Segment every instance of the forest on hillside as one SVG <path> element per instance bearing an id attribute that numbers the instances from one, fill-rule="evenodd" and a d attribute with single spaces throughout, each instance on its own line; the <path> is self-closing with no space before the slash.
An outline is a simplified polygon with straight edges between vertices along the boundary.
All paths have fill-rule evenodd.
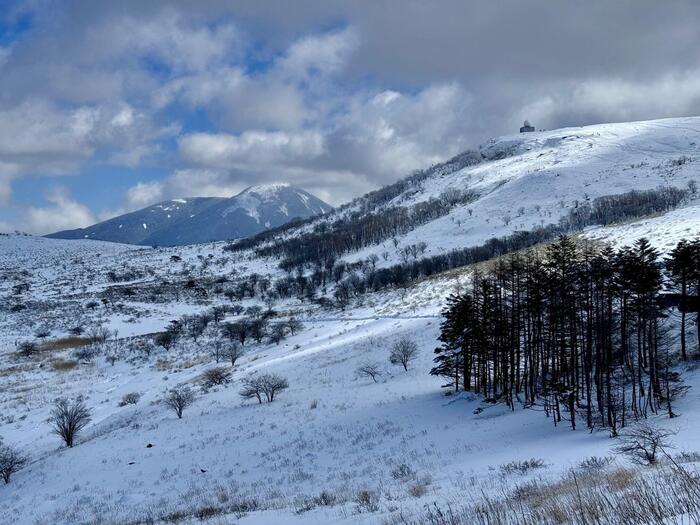
<path id="1" fill-rule="evenodd" d="M 430 374 L 446 377 L 450 389 L 475 392 L 495 402 L 503 402 L 513 409 L 517 404 L 542 410 L 556 425 L 565 420 L 576 429 L 580 413 L 587 428 L 606 427 L 615 435 L 631 421 L 662 412 L 674 417 L 673 401 L 685 390 L 681 377 L 673 368 L 678 359 L 688 360 L 692 344 L 687 335 L 689 319 L 698 324 L 696 297 L 700 286 L 700 240 L 681 241 L 666 259 L 661 260 L 657 252 L 644 237 L 630 247 L 597 249 L 590 245 L 579 246 L 572 238 L 564 236 L 542 251 L 530 250 L 500 258 L 487 270 L 474 272 L 469 290 L 449 297 L 441 329 L 441 346 L 435 350 L 435 365 Z M 680 320 L 670 314 L 672 304 L 678 307 Z"/>

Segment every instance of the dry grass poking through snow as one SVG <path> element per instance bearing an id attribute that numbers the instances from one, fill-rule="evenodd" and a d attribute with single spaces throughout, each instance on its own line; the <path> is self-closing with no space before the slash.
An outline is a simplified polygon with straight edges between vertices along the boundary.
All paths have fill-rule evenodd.
<path id="1" fill-rule="evenodd" d="M 517 485 L 511 491 L 503 487 L 501 497 L 491 492 L 470 492 L 463 500 L 441 505 L 434 504 L 422 513 L 414 516 L 394 515 L 384 521 L 384 525 L 554 525 L 564 524 L 589 525 L 700 524 L 700 479 L 696 466 L 681 465 L 684 455 L 674 460 L 669 459 L 662 467 L 639 469 L 585 465 L 571 470 L 556 481 L 534 480 Z"/>
<path id="2" fill-rule="evenodd" d="M 39 351 L 48 352 L 82 347 L 91 344 L 91 339 L 83 337 L 72 336 L 46 341 L 39 346 Z"/>

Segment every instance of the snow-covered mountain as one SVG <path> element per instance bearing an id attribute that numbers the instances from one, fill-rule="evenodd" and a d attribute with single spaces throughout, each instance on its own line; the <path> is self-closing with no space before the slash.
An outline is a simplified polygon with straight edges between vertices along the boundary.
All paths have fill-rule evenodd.
<path id="1" fill-rule="evenodd" d="M 91 239 L 131 244 L 171 246 L 241 238 L 247 237 L 268 229 L 280 226 L 296 218 L 302 219 L 329 212 L 332 207 L 306 191 L 288 184 L 279 183 L 253 186 L 230 198 L 184 198 L 165 201 L 140 210 L 119 216 L 86 228 L 57 232 L 46 236 L 51 238 L 74 239 Z"/>
<path id="2" fill-rule="evenodd" d="M 503 137 L 340 207 L 303 223 L 274 230 L 232 244 L 227 242 L 153 248 L 89 241 L 0 234 L 0 437 L 30 459 L 0 491 L 0 506 L 7 522 L 20 524 L 127 523 L 339 524 L 413 524 L 445 521 L 421 518 L 426 509 L 450 509 L 475 495 L 531 494 L 532 487 L 555 483 L 547 498 L 579 483 L 558 482 L 570 472 L 605 480 L 610 468 L 628 480 L 647 474 L 630 467 L 606 433 L 555 426 L 538 410 L 514 410 L 472 394 L 441 395 L 444 379 L 429 375 L 447 296 L 470 285 L 474 266 L 466 264 L 429 275 L 409 275 L 403 284 L 375 289 L 371 276 L 394 268 L 562 223 L 608 196 L 676 188 L 682 197 L 662 211 L 639 208 L 631 218 L 602 223 L 591 220 L 571 227 L 571 234 L 618 247 L 647 236 L 663 257 L 680 239 L 700 236 L 700 117 L 608 124 Z M 180 214 L 176 223 L 210 227 L 206 217 L 265 225 L 265 214 L 299 215 L 289 206 L 286 214 L 268 197 L 281 191 L 280 187 L 250 189 L 233 199 L 161 203 L 151 216 Z M 654 424 L 677 431 L 670 439 L 684 465 L 699 470 L 697 436 L 700 431 L 700 373 L 680 365 L 677 370 L 691 390 L 676 401 L 679 417 L 649 416 Z M 222 343 L 221 326 L 259 317 L 268 307 L 275 310 L 269 325 L 297 324 L 281 341 L 247 338 L 235 367 L 215 352 Z M 84 399 L 93 417 L 74 448 L 63 448 L 47 422 L 54 398 Z M 272 404 L 240 399 L 244 379 L 260 373 L 280 374 L 290 385 Z M 206 313 L 210 323 L 198 339 L 184 333 L 170 348 L 155 345 L 155 336 L 177 319 L 190 319 Z M 196 398 L 181 420 L 162 402 L 170 389 L 185 384 L 196 390 Z M 390 363 L 388 349 L 403 335 L 416 342 L 419 353 L 407 371 Z M 202 377 L 213 368 L 227 367 L 231 381 L 205 388 Z M 106 341 L 77 348 L 97 326 L 118 332 Z M 29 359 L 18 354 L 15 342 L 38 341 L 41 350 Z M 374 379 L 356 373 L 369 364 L 380 372 Z M 340 309 L 334 292 L 343 286 L 349 297 Z M 296 260 L 290 273 L 279 267 L 285 259 Z M 137 393 L 135 405 L 121 401 Z M 335 252 L 320 264 L 317 255 Z M 82 337 L 74 335 L 76 326 L 86 330 Z M 540 506 L 540 497 L 524 498 Z"/>
<path id="3" fill-rule="evenodd" d="M 637 122 L 604 124 L 506 136 L 492 139 L 478 148 L 361 197 L 297 228 L 288 229 L 275 236 L 264 235 L 244 241 L 243 246 L 256 248 L 259 253 L 313 257 L 312 247 L 338 246 L 341 259 L 353 263 L 378 255 L 375 267 L 388 267 L 407 260 L 406 250 L 424 243 L 424 251 L 408 254 L 410 259 L 432 256 L 481 245 L 513 234 L 556 225 L 601 198 L 637 191 L 676 189 L 686 192 L 685 206 L 698 206 L 700 178 L 700 117 L 690 117 Z M 578 228 L 597 226 L 593 221 Z"/>

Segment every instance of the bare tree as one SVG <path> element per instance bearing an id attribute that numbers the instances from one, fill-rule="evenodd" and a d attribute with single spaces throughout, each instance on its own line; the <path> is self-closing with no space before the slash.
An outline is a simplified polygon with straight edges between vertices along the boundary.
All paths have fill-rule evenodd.
<path id="1" fill-rule="evenodd" d="M 220 359 L 222 355 L 222 351 L 224 347 L 224 343 L 219 333 L 218 332 L 212 335 L 212 352 L 214 356 L 216 363 L 219 363 Z"/>
<path id="2" fill-rule="evenodd" d="M 225 336 L 226 336 L 232 341 L 237 340 L 241 345 L 245 345 L 245 341 L 246 341 L 251 332 L 251 324 L 249 320 L 245 319 L 231 323 L 227 323 L 223 326 L 222 330 Z"/>
<path id="3" fill-rule="evenodd" d="M 231 362 L 231 366 L 234 367 L 238 359 L 244 355 L 244 351 L 241 345 L 236 342 L 232 342 L 224 348 L 223 352 L 223 356 Z"/>
<path id="4" fill-rule="evenodd" d="M 284 340 L 287 334 L 287 327 L 285 323 L 273 323 L 267 333 L 269 341 L 277 345 L 283 340 Z"/>
<path id="5" fill-rule="evenodd" d="M 277 394 L 283 390 L 287 389 L 289 386 L 287 379 L 277 374 L 264 374 L 259 378 L 261 379 L 263 391 L 266 397 L 268 402 L 272 402 Z"/>
<path id="6" fill-rule="evenodd" d="M 156 334 L 154 341 L 156 345 L 163 347 L 166 351 L 170 349 L 174 344 L 177 338 L 176 333 L 168 329 L 167 331 Z"/>
<path id="7" fill-rule="evenodd" d="M 175 412 L 178 418 L 181 419 L 185 409 L 194 403 L 195 399 L 195 393 L 187 386 L 181 385 L 171 389 L 165 398 L 164 403 Z"/>
<path id="8" fill-rule="evenodd" d="M 376 363 L 372 363 L 368 362 L 362 364 L 357 368 L 355 372 L 358 377 L 370 377 L 376 384 L 377 380 L 377 377 L 381 375 L 380 366 Z"/>
<path id="9" fill-rule="evenodd" d="M 288 381 L 283 377 L 276 374 L 265 374 L 249 376 L 243 380 L 243 388 L 239 394 L 245 399 L 249 399 L 256 398 L 261 404 L 264 396 L 268 402 L 273 402 L 277 394 L 289 386 Z"/>
<path id="10" fill-rule="evenodd" d="M 27 458 L 16 450 L 9 446 L 0 443 L 0 474 L 5 484 L 9 484 L 11 476 L 23 468 L 27 461 Z"/>
<path id="11" fill-rule="evenodd" d="M 215 367 L 205 371 L 202 375 L 202 383 L 205 388 L 210 388 L 213 386 L 225 384 L 229 382 L 231 378 L 231 372 L 227 369 L 223 367 Z"/>
<path id="12" fill-rule="evenodd" d="M 218 325 L 221 320 L 223 320 L 228 309 L 226 306 L 213 306 L 210 311 L 211 316 L 214 323 Z"/>
<path id="13" fill-rule="evenodd" d="M 131 392 L 125 394 L 119 404 L 121 407 L 129 405 L 136 405 L 139 401 L 141 397 L 141 394 L 137 392 Z"/>
<path id="14" fill-rule="evenodd" d="M 627 455 L 632 462 L 642 465 L 656 465 L 658 453 L 671 446 L 668 441 L 669 436 L 676 435 L 673 431 L 656 427 L 647 422 L 643 422 L 620 434 L 620 444 L 614 449 L 618 452 Z"/>
<path id="15" fill-rule="evenodd" d="M 286 323 L 286 325 L 290 332 L 293 337 L 295 334 L 303 329 L 303 324 L 298 320 L 294 318 L 290 318 Z"/>
<path id="16" fill-rule="evenodd" d="M 396 342 L 395 342 L 391 349 L 390 356 L 390 363 L 397 365 L 402 365 L 405 371 L 407 371 L 409 363 L 417 357 L 418 351 L 418 347 L 416 343 L 407 337 L 403 337 Z"/>
<path id="17" fill-rule="evenodd" d="M 249 399 L 256 398 L 261 405 L 263 392 L 262 384 L 259 376 L 250 376 L 243 379 L 243 387 L 240 392 L 241 397 L 245 399 Z"/>
<path id="18" fill-rule="evenodd" d="M 114 334 L 107 327 L 100 325 L 94 325 L 87 330 L 87 335 L 89 339 L 92 343 L 100 343 L 104 342 Z"/>
<path id="19" fill-rule="evenodd" d="M 55 403 L 50 415 L 49 422 L 52 424 L 53 432 L 62 438 L 67 447 L 73 447 L 76 435 L 91 421 L 91 411 L 85 404 L 82 398 L 77 398 L 71 402 L 65 398 L 60 398 Z"/>

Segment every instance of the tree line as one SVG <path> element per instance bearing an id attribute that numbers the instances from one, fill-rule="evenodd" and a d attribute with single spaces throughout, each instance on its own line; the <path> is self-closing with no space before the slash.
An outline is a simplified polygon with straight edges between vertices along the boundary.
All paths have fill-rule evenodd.
<path id="1" fill-rule="evenodd" d="M 398 264 L 368 272 L 363 275 L 361 285 L 353 284 L 352 289 L 369 289 L 375 291 L 390 287 L 404 286 L 421 277 L 427 277 L 457 268 L 482 262 L 516 251 L 526 249 L 541 243 L 551 241 L 560 236 L 579 231 L 587 226 L 604 225 L 647 216 L 651 214 L 664 212 L 675 208 L 684 200 L 690 191 L 669 187 L 643 191 L 633 191 L 617 195 L 604 196 L 594 199 L 589 203 L 580 203 L 556 224 L 539 227 L 526 231 L 516 231 L 509 235 L 489 240 L 482 245 L 453 250 L 445 253 Z"/>
<path id="2" fill-rule="evenodd" d="M 415 194 L 420 191 L 420 185 L 422 181 L 434 176 L 441 176 L 455 172 L 469 166 L 479 164 L 484 158 L 480 152 L 468 150 L 446 161 L 415 172 L 407 177 L 357 198 L 335 209 L 332 216 L 339 216 L 351 210 L 355 210 L 360 214 L 372 213 L 392 200 L 402 195 L 408 195 L 412 190 Z M 318 221 L 319 217 L 315 216 L 305 219 L 294 219 L 285 225 L 262 232 L 254 236 L 232 242 L 223 249 L 227 251 L 236 252 L 255 248 L 271 241 L 276 241 L 287 232 L 296 228 L 313 223 Z M 325 217 L 315 227 L 321 231 L 328 226 Z M 454 190 L 447 193 L 454 195 Z"/>
<path id="3" fill-rule="evenodd" d="M 393 206 L 375 213 L 365 214 L 359 210 L 338 219 L 332 223 L 322 222 L 316 225 L 313 231 L 256 248 L 256 253 L 260 256 L 282 255 L 281 268 L 288 271 L 308 265 L 315 265 L 331 269 L 336 259 L 342 255 L 371 245 L 378 244 L 387 239 L 404 234 L 421 225 L 447 214 L 456 206 L 474 201 L 479 195 L 470 191 L 449 190 L 437 197 L 408 206 Z"/>
<path id="4" fill-rule="evenodd" d="M 689 299 L 700 289 L 700 240 L 681 242 L 663 262 L 647 239 L 640 239 L 632 247 L 595 249 L 589 245 L 579 246 L 569 237 L 563 236 L 541 252 L 530 250 L 500 258 L 489 270 L 474 272 L 469 290 L 449 297 L 440 334 L 441 346 L 435 350 L 435 365 L 430 374 L 446 377 L 450 388 L 478 393 L 493 401 L 501 401 L 513 409 L 518 402 L 527 407 L 539 408 L 557 424 L 566 419 L 575 430 L 579 413 L 587 427 L 608 427 L 614 435 L 629 422 L 662 411 L 673 417 L 673 401 L 684 389 L 680 377 L 673 369 L 675 354 L 662 292 L 666 290 L 680 292 L 682 345 L 679 357 L 687 359 L 685 328 Z"/>

